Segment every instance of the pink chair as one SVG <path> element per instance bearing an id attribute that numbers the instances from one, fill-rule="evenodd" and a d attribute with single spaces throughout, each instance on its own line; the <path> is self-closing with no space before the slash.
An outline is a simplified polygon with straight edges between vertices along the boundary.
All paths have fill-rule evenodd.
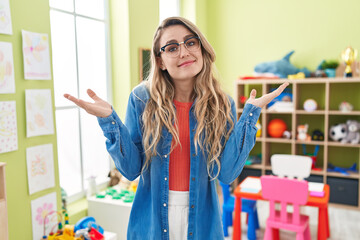
<path id="1" fill-rule="evenodd" d="M 274 238 L 279 239 L 279 229 L 284 229 L 296 232 L 296 240 L 310 240 L 309 217 L 305 215 L 300 214 L 300 205 L 305 205 L 308 198 L 308 182 L 303 180 L 299 181 L 299 180 L 285 178 L 281 178 L 274 176 L 261 176 L 262 194 L 263 198 L 269 200 L 270 204 L 270 215 L 266 222 L 266 227 L 264 240 L 272 239 L 273 233 L 275 234 Z M 292 204 L 293 208 L 293 213 L 287 213 L 287 204 Z M 275 210 L 275 202 L 281 202 L 281 210 Z"/>

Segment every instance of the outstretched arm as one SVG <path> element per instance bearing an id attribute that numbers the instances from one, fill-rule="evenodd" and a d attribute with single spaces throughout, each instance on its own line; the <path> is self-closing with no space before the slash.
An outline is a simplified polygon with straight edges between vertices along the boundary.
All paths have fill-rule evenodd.
<path id="1" fill-rule="evenodd" d="M 113 160 L 118 170 L 129 180 L 133 180 L 140 175 L 142 166 L 141 142 L 139 137 L 134 137 L 138 131 L 138 122 L 136 116 L 135 102 L 131 94 L 127 110 L 127 119 L 130 115 L 132 125 L 125 126 L 112 108 L 110 104 L 98 97 L 92 90 L 88 89 L 87 92 L 90 97 L 95 101 L 93 102 L 88 102 L 74 97 L 69 94 L 64 94 L 64 97 L 73 102 L 90 114 L 96 116 L 100 126 L 102 129 L 105 137 L 107 138 L 106 143 L 106 147 Z"/>
<path id="2" fill-rule="evenodd" d="M 256 98 L 256 90 L 253 89 L 250 94 L 250 98 L 247 101 L 239 121 L 236 122 L 236 108 L 232 100 L 232 112 L 235 124 L 234 128 L 225 146 L 220 159 L 221 165 L 219 176 L 219 180 L 228 184 L 235 180 L 240 174 L 244 166 L 246 160 L 251 150 L 255 144 L 257 129 L 255 125 L 260 115 L 261 109 L 266 106 L 269 102 L 280 94 L 288 85 L 288 83 L 284 83 L 279 88 L 272 92 L 264 95 L 260 98 Z M 214 167 L 214 172 L 216 175 L 218 167 Z"/>

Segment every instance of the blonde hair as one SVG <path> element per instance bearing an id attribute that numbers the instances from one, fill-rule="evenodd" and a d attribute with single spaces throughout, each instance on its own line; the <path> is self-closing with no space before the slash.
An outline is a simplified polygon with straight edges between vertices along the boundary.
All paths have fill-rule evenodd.
<path id="1" fill-rule="evenodd" d="M 220 85 L 214 75 L 214 70 L 215 52 L 207 40 L 195 25 L 188 20 L 180 17 L 172 17 L 164 20 L 160 25 L 154 35 L 151 57 L 151 70 L 148 79 L 146 83 L 150 93 L 150 98 L 147 103 L 142 117 L 143 123 L 143 143 L 145 154 L 145 162 L 143 166 L 142 172 L 149 166 L 151 157 L 157 155 L 157 146 L 159 141 L 162 136 L 162 128 L 165 127 L 170 133 L 175 141 L 175 145 L 172 146 L 171 151 L 180 143 L 176 119 L 176 110 L 173 104 L 175 92 L 174 84 L 168 72 L 161 70 L 157 63 L 156 59 L 159 55 L 160 50 L 159 41 L 163 32 L 167 27 L 175 25 L 181 25 L 185 27 L 195 35 L 199 37 L 201 41 L 201 48 L 203 60 L 203 67 L 196 77 L 194 88 L 194 97 L 196 100 L 194 107 L 194 114 L 197 120 L 197 124 L 194 141 L 196 152 L 198 154 L 198 145 L 204 155 L 204 151 L 208 152 L 207 165 L 208 175 L 214 180 L 218 175 L 221 167 L 219 158 L 226 142 L 234 126 L 231 111 L 231 104 L 227 95 L 221 90 Z M 215 164 L 219 167 L 216 174 L 214 176 L 213 171 Z"/>

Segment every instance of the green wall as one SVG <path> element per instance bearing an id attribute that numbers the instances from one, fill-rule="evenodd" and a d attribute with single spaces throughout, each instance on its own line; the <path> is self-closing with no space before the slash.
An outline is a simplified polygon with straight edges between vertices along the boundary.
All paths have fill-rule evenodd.
<path id="1" fill-rule="evenodd" d="M 41 33 L 47 33 L 50 37 L 49 6 L 48 1 L 40 0 L 10 0 L 10 6 L 12 22 L 13 35 L 6 35 L 0 34 L 0 41 L 12 43 L 13 49 L 16 94 L 0 94 L 0 101 L 16 101 L 16 111 L 18 135 L 18 150 L 16 151 L 0 154 L 0 162 L 6 162 L 6 184 L 9 230 L 9 239 L 13 240 L 22 239 L 32 239 L 31 210 L 31 201 L 39 197 L 55 191 L 57 192 L 57 196 L 58 210 L 61 206 L 58 168 L 57 159 L 57 151 L 56 134 L 51 135 L 26 138 L 26 132 L 25 103 L 25 89 L 51 89 L 53 108 L 54 109 L 53 81 L 25 80 L 24 77 L 22 49 L 22 42 L 21 29 L 29 31 Z M 28 189 L 26 158 L 26 148 L 34 146 L 49 143 L 53 144 L 54 156 L 55 182 L 56 187 L 42 191 L 29 196 Z M 53 116 L 55 122 L 55 113 Z M 49 43 L 51 47 L 50 39 Z"/>
<path id="2" fill-rule="evenodd" d="M 356 0 L 320 0 L 316 1 L 306 0 L 302 1 L 286 0 L 275 0 L 271 1 L 265 0 L 248 1 L 228 0 L 214 0 L 206 2 L 207 14 L 207 27 L 208 37 L 217 54 L 216 64 L 223 78 L 223 87 L 229 94 L 234 95 L 234 81 L 239 75 L 252 74 L 254 66 L 260 62 L 280 59 L 291 50 L 296 50 L 290 61 L 299 68 L 306 67 L 313 71 L 322 59 L 339 58 L 341 51 L 349 45 L 360 50 L 360 32 L 357 27 L 360 20 L 360 2 Z"/>
<path id="3" fill-rule="evenodd" d="M 159 24 L 159 5 L 158 0 L 120 0 L 116 1 L 111 1 L 110 7 L 111 23 L 111 43 L 113 56 L 112 57 L 113 93 L 113 106 L 118 113 L 121 119 L 124 119 L 125 115 L 128 98 L 131 91 L 135 86 L 139 84 L 140 75 L 139 74 L 139 48 L 151 48 L 153 36 L 156 29 Z"/>

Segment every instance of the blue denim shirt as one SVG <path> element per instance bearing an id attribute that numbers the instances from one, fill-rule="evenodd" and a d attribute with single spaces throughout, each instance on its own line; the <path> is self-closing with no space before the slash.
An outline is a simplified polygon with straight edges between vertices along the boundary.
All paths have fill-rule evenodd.
<path id="1" fill-rule="evenodd" d="M 132 240 L 169 239 L 168 207 L 169 187 L 169 155 L 173 136 L 163 127 L 162 137 L 158 145 L 158 155 L 151 159 L 151 163 L 147 170 L 141 175 L 131 211 L 128 227 L 127 239 Z M 144 84 L 140 84 L 130 93 L 125 122 L 125 126 L 114 111 L 109 117 L 97 119 L 107 139 L 106 144 L 107 149 L 113 159 L 118 170 L 129 180 L 133 180 L 140 175 L 145 158 L 142 140 L 142 122 L 141 117 L 149 97 L 149 93 Z M 210 181 L 207 170 L 207 154 L 203 154 L 201 150 L 195 153 L 194 137 L 197 121 L 193 112 L 195 101 L 189 113 L 191 147 L 190 152 L 189 214 L 188 231 L 188 239 L 209 240 L 215 240 L 224 239 L 220 210 L 215 181 Z M 220 159 L 221 165 L 218 179 L 223 182 L 229 184 L 237 178 L 242 170 L 246 159 L 255 142 L 257 129 L 255 125 L 262 109 L 250 104 L 246 104 L 239 120 L 236 123 L 236 109 L 233 101 L 230 97 L 233 118 L 235 126 L 224 148 Z"/>

